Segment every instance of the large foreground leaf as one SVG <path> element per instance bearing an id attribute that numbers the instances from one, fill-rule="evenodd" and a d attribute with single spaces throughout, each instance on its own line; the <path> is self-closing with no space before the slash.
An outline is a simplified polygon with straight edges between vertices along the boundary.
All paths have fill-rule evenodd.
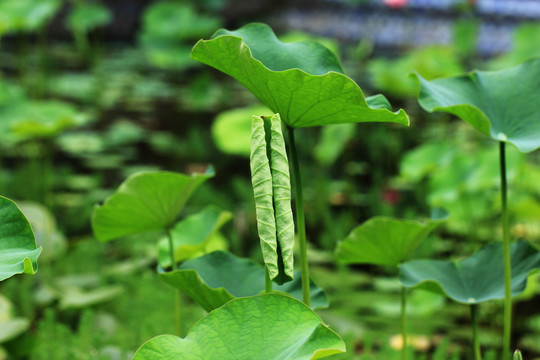
<path id="1" fill-rule="evenodd" d="M 429 233 L 447 218 L 447 213 L 439 208 L 434 213 L 431 218 L 425 222 L 421 222 L 408 220 L 401 220 L 384 217 L 375 217 L 356 227 L 343 241 L 339 243 L 336 252 L 337 260 L 343 263 L 356 264 L 362 263 L 371 264 L 396 266 L 410 257 Z"/>
<path id="2" fill-rule="evenodd" d="M 213 311 L 192 327 L 186 338 L 182 339 L 172 335 L 161 335 L 150 340 L 139 348 L 133 360 L 169 360 L 173 359 L 198 360 L 273 360 L 280 359 L 301 360 L 318 359 L 345 351 L 345 346 L 340 337 L 327 327 L 315 313 L 300 301 L 284 295 L 274 294 L 265 294 L 256 296 L 236 299 Z"/>
<path id="3" fill-rule="evenodd" d="M 37 270 L 37 258 L 41 252 L 41 248 L 36 248 L 35 237 L 28 221 L 19 209 L 14 202 L 4 197 L 0 196 L 0 281 L 4 280 L 16 274 L 25 273 L 34 274 Z"/>
<path id="4" fill-rule="evenodd" d="M 256 207 L 257 227 L 263 256 L 270 278 L 279 284 L 292 280 L 294 269 L 293 257 L 294 237 L 294 223 L 291 206 L 291 190 L 289 168 L 279 114 L 269 116 L 252 116 L 252 134 L 250 163 L 252 183 Z"/>
<path id="5" fill-rule="evenodd" d="M 472 304 L 494 299 L 501 299 L 505 297 L 504 272 L 502 258 L 502 243 L 493 243 L 486 246 L 470 257 L 461 261 L 413 260 L 402 265 L 400 269 L 400 282 L 407 287 L 413 287 L 418 286 L 443 292 L 450 298 L 458 302 Z M 524 291 L 529 273 L 540 267 L 540 252 L 525 241 L 521 240 L 511 244 L 512 284 L 512 294 L 516 295 Z"/>
<path id="6" fill-rule="evenodd" d="M 218 251 L 187 261 L 176 271 L 160 273 L 162 280 L 177 288 L 190 297 L 207 311 L 220 307 L 228 301 L 238 297 L 245 297 L 259 294 L 264 290 L 265 278 L 265 271 L 263 267 L 249 259 L 243 259 L 226 252 Z M 295 274 L 295 280 L 282 285 L 272 287 L 276 291 L 282 291 L 298 299 L 302 299 L 301 278 L 299 274 Z M 309 284 L 311 288 L 311 304 L 314 309 L 328 306 L 328 300 L 324 292 L 313 283 Z"/>
<path id="7" fill-rule="evenodd" d="M 164 230 L 172 225 L 194 190 L 212 175 L 208 174 L 195 174 L 191 176 L 170 172 L 148 172 L 133 175 L 120 185 L 116 192 L 105 201 L 103 205 L 96 205 L 92 215 L 92 227 L 97 240 L 106 241 L 129 235 L 158 230 Z"/>
<path id="8" fill-rule="evenodd" d="M 533 59 L 514 67 L 503 70 L 491 72 L 476 71 L 462 76 L 428 81 L 417 75 L 421 88 L 419 99 L 420 104 L 427 112 L 440 111 L 454 114 L 470 124 L 478 130 L 496 140 L 512 143 L 522 152 L 532 151 L 540 147 L 540 103 L 537 98 L 540 91 L 540 59 Z"/>
<path id="9" fill-rule="evenodd" d="M 200 40 L 192 50 L 192 58 L 215 68 L 233 77 L 247 88 L 265 105 L 275 113 L 279 113 L 283 121 L 290 127 L 306 127 L 345 123 L 368 122 L 393 122 L 409 125 L 409 119 L 402 109 L 396 113 L 390 112 L 388 102 L 380 96 L 375 97 L 369 105 L 362 91 L 353 80 L 342 74 L 342 69 L 335 55 L 329 50 L 318 43 L 309 41 L 286 43 L 279 41 L 273 32 L 267 25 L 255 23 L 247 25 L 236 31 L 220 30 L 216 32 L 211 40 Z"/>

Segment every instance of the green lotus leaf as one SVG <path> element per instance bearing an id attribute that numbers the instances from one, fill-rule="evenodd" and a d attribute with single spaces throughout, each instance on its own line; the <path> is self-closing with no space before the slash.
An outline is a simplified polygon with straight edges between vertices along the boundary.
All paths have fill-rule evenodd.
<path id="1" fill-rule="evenodd" d="M 2 118 L 0 125 L 0 139 L 8 138 L 14 141 L 20 141 L 37 138 L 48 138 L 53 137 L 65 130 L 77 126 L 84 125 L 87 121 L 87 117 L 78 112 L 74 106 L 68 103 L 54 100 L 48 100 L 46 101 L 24 101 L 5 106 L 0 109 L 0 115 Z"/>
<path id="2" fill-rule="evenodd" d="M 407 287 L 420 287 L 444 293 L 448 297 L 460 303 L 475 304 L 494 299 L 503 299 L 505 295 L 504 272 L 502 258 L 502 243 L 493 243 L 484 247 L 470 257 L 460 261 L 420 260 L 415 260 L 404 263 L 400 268 L 400 282 Z M 540 252 L 525 241 L 521 240 L 510 244 L 511 258 L 512 294 L 517 295 L 524 291 L 529 273 L 540 267 Z"/>
<path id="3" fill-rule="evenodd" d="M 418 92 L 418 84 L 407 76 L 411 71 L 417 71 L 426 78 L 431 79 L 446 76 L 456 76 L 464 71 L 457 56 L 451 48 L 438 46 L 431 46 L 423 48 L 417 49 L 395 59 L 376 58 L 369 62 L 368 69 L 373 79 L 373 82 L 377 89 L 386 93 L 404 97 L 412 97 Z"/>
<path id="4" fill-rule="evenodd" d="M 0 344 L 11 340 L 22 334 L 27 331 L 30 326 L 30 320 L 23 318 L 14 318 L 4 321 L 0 321 Z"/>
<path id="5" fill-rule="evenodd" d="M 44 26 L 54 15 L 60 7 L 62 1 L 58 0 L 2 0 L 0 3 L 0 37 L 5 33 L 20 31 L 35 31 Z"/>
<path id="6" fill-rule="evenodd" d="M 158 172 L 144 172 L 133 175 L 123 182 L 114 194 L 109 197 L 102 205 L 95 205 L 92 217 L 92 226 L 94 234 L 99 241 L 107 241 L 124 236 L 166 229 L 172 226 L 176 218 L 195 189 L 214 174 L 195 174 L 190 176 L 178 173 L 157 171 Z"/>
<path id="7" fill-rule="evenodd" d="M 339 262 L 351 264 L 358 264 L 362 263 L 369 264 L 396 266 L 409 258 L 432 230 L 445 221 L 448 215 L 443 209 L 435 209 L 432 218 L 424 222 L 408 220 L 401 220 L 384 217 L 375 217 L 356 227 L 343 241 L 339 243 L 336 250 L 336 255 Z"/>
<path id="8" fill-rule="evenodd" d="M 340 124 L 329 127 L 323 127 L 321 131 L 321 137 L 318 143 L 313 150 L 313 156 L 320 164 L 328 166 L 334 163 L 343 152 L 349 142 L 353 137 L 356 131 L 354 124 Z"/>
<path id="9" fill-rule="evenodd" d="M 252 116 L 252 134 L 250 163 L 252 182 L 256 208 L 257 226 L 264 261 L 268 270 L 270 279 L 280 284 L 292 280 L 294 269 L 293 257 L 294 239 L 294 223 L 291 206 L 291 190 L 289 168 L 285 145 L 281 128 L 281 120 L 278 114 L 270 116 Z"/>
<path id="10" fill-rule="evenodd" d="M 300 301 L 282 294 L 265 294 L 256 296 L 236 299 L 213 311 L 193 326 L 185 339 L 170 335 L 162 335 L 149 340 L 137 350 L 133 360 L 168 360 L 172 359 L 199 360 L 265 360 L 288 359 L 301 360 L 318 359 L 345 351 L 345 345 L 340 337 L 327 327 L 315 313 Z"/>
<path id="11" fill-rule="evenodd" d="M 85 1 L 81 2 L 75 2 L 73 10 L 70 13 L 66 20 L 66 24 L 72 29 L 86 33 L 98 27 L 104 26 L 111 22 L 112 18 L 112 12 L 105 6 L 97 2 L 90 2 Z"/>
<path id="12" fill-rule="evenodd" d="M 233 215 L 229 211 L 224 211 L 212 206 L 210 206 L 195 214 L 186 217 L 176 224 L 171 230 L 174 252 L 175 261 L 178 262 L 191 258 L 205 250 L 207 247 L 211 246 L 210 242 L 214 239 L 216 234 L 222 226 L 232 219 Z M 171 266 L 169 243 L 168 238 L 164 238 L 159 241 L 158 248 L 158 254 L 159 264 L 163 269 Z"/>
<path id="13" fill-rule="evenodd" d="M 159 1 L 151 4 L 145 11 L 143 17 L 143 36 L 150 37 L 156 39 L 166 39 L 173 41 L 196 38 L 207 35 L 219 27 L 221 22 L 219 18 L 206 15 L 202 15 L 197 12 L 191 4 L 175 1 Z"/>
<path id="14" fill-rule="evenodd" d="M 354 81 L 345 75 L 334 53 L 318 43 L 308 41 L 285 43 L 279 41 L 271 29 L 266 25 L 257 23 L 247 25 L 236 31 L 218 30 L 211 40 L 201 40 L 193 47 L 191 58 L 211 66 L 233 77 L 247 88 L 265 105 L 275 113 L 279 113 L 283 121 L 290 127 L 304 127 L 346 123 L 367 122 L 393 122 L 408 125 L 410 120 L 402 109 L 395 113 L 386 108 L 381 108 L 381 97 L 374 98 L 376 105 L 372 106 L 366 100 L 362 91 Z"/>
<path id="15" fill-rule="evenodd" d="M 251 148 L 250 146 L 251 140 L 251 121 L 252 115 L 269 115 L 273 113 L 267 107 L 258 105 L 248 107 L 224 111 L 217 115 L 212 126 L 212 135 L 217 147 L 222 151 L 228 154 L 239 155 L 249 157 Z"/>
<path id="16" fill-rule="evenodd" d="M 221 306 L 233 298 L 256 295 L 264 291 L 265 277 L 265 271 L 262 266 L 249 259 L 239 258 L 227 252 L 218 251 L 187 261 L 180 266 L 178 270 L 171 272 L 161 272 L 160 276 L 162 280 L 177 288 L 187 295 L 206 310 L 211 311 Z M 294 280 L 282 285 L 274 285 L 272 290 L 284 292 L 300 300 L 302 299 L 301 280 L 300 274 L 295 274 Z M 311 305 L 314 309 L 328 307 L 328 300 L 323 290 L 311 282 Z"/>
<path id="17" fill-rule="evenodd" d="M 537 80 L 540 76 L 540 59 L 533 59 L 514 67 L 498 71 L 489 72 L 477 71 L 461 76 L 428 81 L 416 74 L 421 86 L 419 98 L 420 105 L 428 112 L 441 111 L 453 114 L 472 125 L 476 129 L 495 140 L 511 143 L 523 152 L 530 152 L 540 147 L 540 104 L 537 100 L 537 95 L 540 91 L 540 84 Z"/>
<path id="18" fill-rule="evenodd" d="M 0 196 L 0 281 L 4 280 L 16 274 L 25 273 L 34 274 L 37 270 L 37 259 L 41 252 L 41 248 L 36 248 L 35 238 L 29 222 L 14 202 L 4 197 Z"/>

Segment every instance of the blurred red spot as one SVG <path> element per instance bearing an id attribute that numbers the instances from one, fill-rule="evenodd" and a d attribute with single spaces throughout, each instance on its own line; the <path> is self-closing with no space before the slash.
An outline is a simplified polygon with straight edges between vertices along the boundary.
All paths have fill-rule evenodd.
<path id="1" fill-rule="evenodd" d="M 406 6 L 408 2 L 408 0 L 383 0 L 383 3 L 387 6 L 393 8 L 401 8 Z"/>
<path id="2" fill-rule="evenodd" d="M 399 201 L 401 197 L 400 193 L 396 190 L 391 188 L 385 188 L 382 192 L 382 197 L 381 195 L 383 202 L 384 202 L 391 205 L 396 205 Z"/>

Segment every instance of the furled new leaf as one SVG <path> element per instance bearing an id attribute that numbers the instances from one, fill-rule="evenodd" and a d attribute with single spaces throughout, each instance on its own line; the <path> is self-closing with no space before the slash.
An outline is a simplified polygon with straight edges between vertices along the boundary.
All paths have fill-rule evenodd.
<path id="1" fill-rule="evenodd" d="M 265 105 L 275 113 L 279 113 L 284 123 L 291 127 L 306 127 L 345 123 L 368 122 L 393 122 L 408 125 L 410 120 L 402 109 L 395 113 L 386 108 L 381 108 L 380 97 L 374 97 L 375 105 L 367 101 L 362 91 L 354 81 L 343 74 L 341 66 L 334 53 L 318 43 L 308 41 L 285 43 L 279 41 L 271 29 L 266 25 L 254 22 L 234 31 L 222 29 L 216 32 L 211 40 L 201 40 L 193 47 L 191 58 L 211 66 L 233 77 L 247 88 Z"/>
<path id="2" fill-rule="evenodd" d="M 106 241 L 129 235 L 142 233 L 151 231 L 164 230 L 172 226 L 176 218 L 195 189 L 213 174 L 195 174 L 191 176 L 170 172 L 160 172 L 153 172 L 139 173 L 131 176 L 101 205 L 96 205 L 92 215 L 92 227 L 97 240 Z"/>
<path id="3" fill-rule="evenodd" d="M 462 76 L 428 81 L 417 75 L 421 88 L 419 99 L 420 104 L 427 112 L 440 111 L 454 114 L 494 140 L 512 143 L 522 152 L 530 152 L 540 147 L 540 103 L 537 96 L 540 91 L 540 59 L 533 59 L 514 67 L 498 71 L 489 72 L 477 71 Z"/>
<path id="4" fill-rule="evenodd" d="M 218 251 L 187 261 L 176 271 L 160 273 L 161 279 L 180 290 L 191 298 L 206 310 L 211 311 L 221 306 L 233 298 L 256 295 L 264 291 L 265 275 L 264 268 L 250 259 L 239 258 L 227 252 Z M 274 286 L 272 290 L 284 292 L 300 300 L 302 299 L 301 280 L 300 274 L 296 274 L 294 280 L 282 285 Z M 311 281 L 311 305 L 314 309 L 327 307 L 329 302 L 324 292 Z"/>
<path id="5" fill-rule="evenodd" d="M 422 222 L 407 220 L 401 220 L 384 217 L 375 217 L 356 227 L 343 241 L 339 243 L 336 250 L 337 260 L 343 263 L 356 264 L 362 263 L 371 264 L 396 266 L 409 258 L 432 230 L 445 221 L 447 217 L 447 213 L 441 209 L 437 209 L 429 220 Z"/>
<path id="6" fill-rule="evenodd" d="M 267 267 L 270 278 L 280 284 L 292 280 L 294 269 L 293 258 L 294 236 L 294 222 L 291 207 L 291 193 L 289 169 L 279 114 L 269 116 L 252 116 L 252 134 L 250 163 L 257 218 L 257 225 L 264 261 Z"/>
<path id="7" fill-rule="evenodd" d="M 41 248 L 36 248 L 35 237 L 28 221 L 14 202 L 4 197 L 0 196 L 0 281 L 4 280 L 16 274 L 25 273 L 34 274 L 37 270 L 37 259 L 41 252 Z"/>
<path id="8" fill-rule="evenodd" d="M 193 326 L 185 339 L 170 335 L 162 335 L 149 340 L 137 350 L 133 360 L 167 360 L 171 359 L 226 360 L 265 360 L 288 359 L 301 360 L 318 359 L 345 351 L 345 346 L 341 338 L 326 326 L 316 314 L 300 301 L 285 295 L 275 294 L 265 294 L 256 296 L 236 299 L 213 311 Z"/>
<path id="9" fill-rule="evenodd" d="M 400 282 L 407 287 L 421 287 L 441 292 L 455 301 L 468 304 L 473 304 L 495 299 L 501 299 L 505 297 L 504 273 L 502 258 L 502 243 L 493 243 L 486 246 L 468 258 L 460 261 L 415 260 L 404 263 L 400 269 Z M 512 286 L 512 294 L 517 295 L 524 291 L 529 273 L 534 270 L 540 268 L 540 252 L 525 241 L 521 240 L 511 244 Z"/>
<path id="10" fill-rule="evenodd" d="M 178 262 L 191 258 L 202 252 L 209 246 L 212 239 L 216 239 L 215 235 L 223 225 L 232 219 L 232 212 L 224 211 L 212 206 L 210 206 L 197 213 L 186 217 L 176 224 L 171 230 L 174 252 L 175 261 Z M 168 239 L 164 238 L 158 243 L 158 253 L 159 265 L 164 268 L 171 266 L 170 252 Z"/>

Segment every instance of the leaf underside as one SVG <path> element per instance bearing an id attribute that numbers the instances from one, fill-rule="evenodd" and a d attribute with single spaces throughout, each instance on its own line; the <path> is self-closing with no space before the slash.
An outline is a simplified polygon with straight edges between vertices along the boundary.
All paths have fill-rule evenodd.
<path id="1" fill-rule="evenodd" d="M 530 152 L 540 147 L 540 103 L 537 96 L 540 91 L 540 59 L 533 59 L 511 68 L 492 72 L 477 71 L 462 76 L 428 81 L 416 74 L 421 86 L 419 101 L 420 105 L 428 112 L 441 111 L 454 114 L 494 140 L 508 142 L 514 145 L 522 152 Z"/>
<path id="2" fill-rule="evenodd" d="M 247 25 L 236 31 L 219 30 L 211 40 L 201 40 L 193 47 L 191 58 L 211 66 L 233 77 L 247 88 L 265 105 L 275 113 L 279 113 L 284 123 L 290 127 L 305 127 L 347 123 L 368 122 L 392 122 L 408 125 L 410 120 L 402 109 L 394 113 L 387 108 L 388 102 L 381 96 L 373 97 L 374 106 L 367 102 L 362 91 L 354 81 L 341 73 L 341 67 L 334 54 L 323 46 L 314 42 L 296 42 L 285 44 L 279 41 L 273 32 L 267 25 L 256 23 Z"/>
<path id="3" fill-rule="evenodd" d="M 484 247 L 468 258 L 461 261 L 415 260 L 404 263 L 400 269 L 400 282 L 407 287 L 419 287 L 443 293 L 455 301 L 468 304 L 474 304 L 495 299 L 505 298 L 504 271 L 502 256 L 502 243 L 493 243 Z M 540 252 L 525 241 L 521 240 L 511 244 L 512 284 L 512 294 L 517 295 L 524 291 L 529 273 L 534 270 L 540 268 Z"/>
<path id="4" fill-rule="evenodd" d="M 250 163 L 257 218 L 257 225 L 264 261 L 267 267 L 270 278 L 279 284 L 292 280 L 294 269 L 293 258 L 294 236 L 294 223 L 291 206 L 291 193 L 289 169 L 284 140 L 281 130 L 281 122 L 279 114 L 269 116 L 252 116 L 252 137 Z"/>
<path id="5" fill-rule="evenodd" d="M 193 326 L 185 339 L 170 335 L 161 335 L 150 340 L 140 347 L 134 356 L 134 360 L 168 360 L 172 359 L 199 360 L 250 360 L 254 359 L 263 360 L 288 359 L 301 360 L 317 359 L 344 352 L 346 347 L 340 337 L 326 326 L 317 315 L 300 301 L 285 295 L 275 294 L 265 294 L 256 296 L 236 299 L 213 311 Z"/>

